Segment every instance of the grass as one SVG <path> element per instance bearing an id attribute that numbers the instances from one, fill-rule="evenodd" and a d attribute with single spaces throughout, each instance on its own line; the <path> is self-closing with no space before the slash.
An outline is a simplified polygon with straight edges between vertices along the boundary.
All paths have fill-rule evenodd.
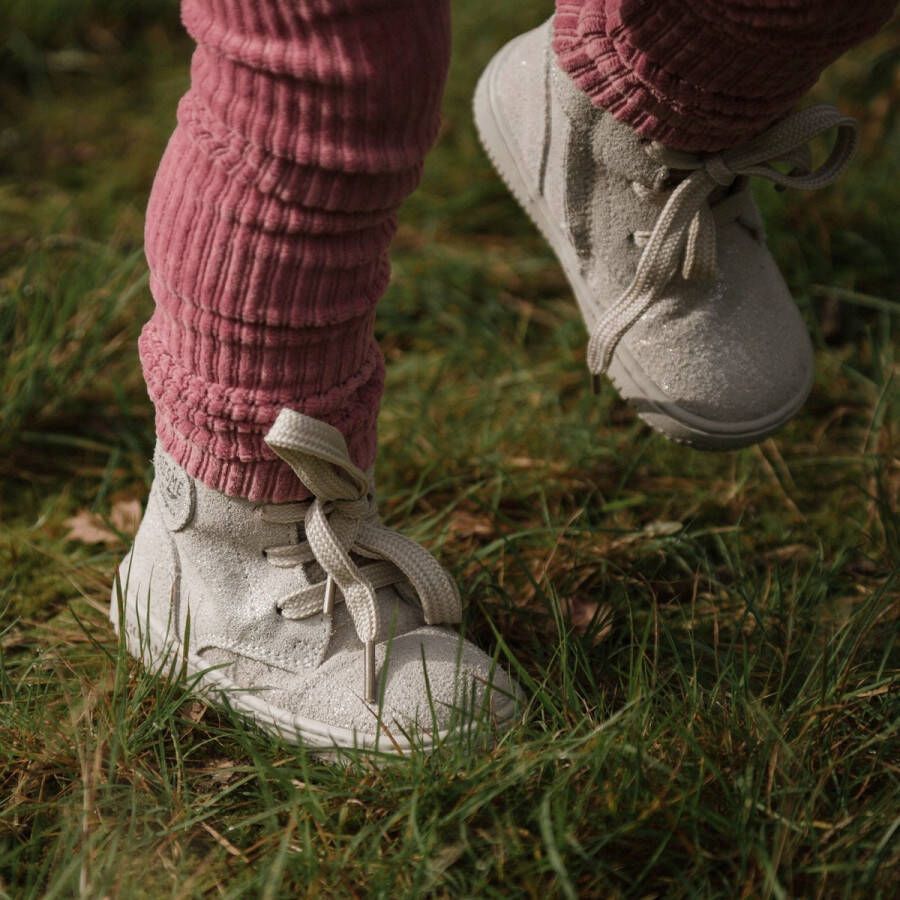
<path id="1" fill-rule="evenodd" d="M 69 540 L 66 519 L 85 508 L 107 519 L 119 501 L 144 497 L 150 476 L 152 416 L 136 364 L 135 339 L 151 307 L 141 249 L 142 208 L 186 78 L 189 49 L 172 3 L 55 0 L 36 4 L 16 1 L 0 17 L 0 563 L 0 897 L 385 896 L 896 896 L 900 843 L 898 589 L 896 292 L 900 279 L 900 128 L 895 27 L 832 68 L 815 92 L 862 118 L 864 139 L 857 163 L 839 185 L 810 197 L 760 191 L 773 246 L 808 322 L 817 348 L 818 381 L 805 411 L 778 436 L 755 448 L 719 456 L 691 452 L 651 434 L 611 392 L 594 399 L 583 364 L 585 336 L 562 276 L 550 253 L 504 191 L 477 146 L 467 103 L 479 69 L 502 42 L 547 13 L 545 3 L 456 4 L 456 48 L 441 142 L 429 159 L 423 186 L 404 208 L 392 282 L 378 324 L 389 366 L 378 474 L 387 519 L 438 550 L 463 585 L 467 632 L 519 675 L 531 697 L 521 723 L 489 752 L 448 748 L 398 764 L 362 757 L 336 767 L 264 735 L 178 681 L 142 671 L 124 655 L 104 617 L 112 576 L 128 535 L 95 546 Z"/>

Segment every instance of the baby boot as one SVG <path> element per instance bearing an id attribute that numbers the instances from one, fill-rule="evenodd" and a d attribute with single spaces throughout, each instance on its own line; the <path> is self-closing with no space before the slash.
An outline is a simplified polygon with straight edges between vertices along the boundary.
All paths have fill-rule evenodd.
<path id="1" fill-rule="evenodd" d="M 646 140 L 590 101 L 558 66 L 551 45 L 551 22 L 512 40 L 492 59 L 480 79 L 474 101 L 475 121 L 484 146 L 500 175 L 550 244 L 570 282 L 590 335 L 587 362 L 596 389 L 605 374 L 645 421 L 670 438 L 704 449 L 729 449 L 759 441 L 787 422 L 805 402 L 813 380 L 813 354 L 806 328 L 766 244 L 763 224 L 748 186 L 752 177 L 767 179 L 780 187 L 815 189 L 835 180 L 848 162 L 856 146 L 856 123 L 829 106 L 816 106 L 790 114 L 747 143 L 712 155 L 677 152 Z M 833 127 L 838 137 L 827 161 L 811 172 L 807 142 Z"/>
<path id="2" fill-rule="evenodd" d="M 284 737 L 316 748 L 355 747 L 402 753 L 415 746 L 426 750 L 479 721 L 501 730 L 515 717 L 517 688 L 492 659 L 445 625 L 460 621 L 460 598 L 453 580 L 423 547 L 383 525 L 377 514 L 370 477 L 351 462 L 342 434 L 330 425 L 284 408 L 266 436 L 266 442 L 292 469 L 313 497 L 304 503 L 256 503 L 225 495 L 198 482 L 158 446 L 155 456 L 155 478 L 134 546 L 121 565 L 110 614 L 132 654 L 153 664 L 174 658 L 239 711 Z"/>

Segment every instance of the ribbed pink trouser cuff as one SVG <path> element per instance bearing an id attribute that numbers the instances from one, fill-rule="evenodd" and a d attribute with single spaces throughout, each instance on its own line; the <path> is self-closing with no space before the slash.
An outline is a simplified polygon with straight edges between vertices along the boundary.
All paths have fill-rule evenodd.
<path id="1" fill-rule="evenodd" d="M 178 107 L 177 125 L 155 179 L 146 218 L 146 249 L 156 307 L 139 340 L 140 355 L 162 445 L 190 474 L 217 490 L 254 500 L 287 501 L 307 496 L 294 475 L 262 442 L 280 408 L 291 407 L 331 423 L 344 433 L 353 460 L 364 469 L 373 463 L 376 447 L 376 420 L 383 387 L 383 361 L 373 334 L 374 309 L 389 280 L 388 250 L 399 205 L 419 181 L 424 156 L 438 132 L 440 103 L 449 57 L 449 12 L 446 0 L 183 0 L 182 17 L 197 46 L 192 63 L 190 88 Z"/>
<path id="2" fill-rule="evenodd" d="M 557 0 L 554 46 L 561 66 L 593 101 L 644 136 L 674 148 L 695 151 L 714 151 L 732 146 L 756 134 L 788 111 L 818 78 L 822 70 L 848 48 L 876 31 L 891 16 L 896 0 Z"/>

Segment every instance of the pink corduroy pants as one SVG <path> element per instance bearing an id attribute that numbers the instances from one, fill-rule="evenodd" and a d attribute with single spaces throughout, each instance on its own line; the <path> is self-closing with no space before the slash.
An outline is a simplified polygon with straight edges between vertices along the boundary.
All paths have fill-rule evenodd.
<path id="1" fill-rule="evenodd" d="M 183 22 L 196 42 L 190 88 L 178 106 L 177 124 L 159 168 L 147 210 L 146 245 L 155 311 L 140 337 L 140 353 L 160 442 L 188 472 L 216 490 L 253 500 L 286 501 L 305 497 L 294 475 L 266 447 L 262 438 L 281 407 L 288 406 L 333 424 L 344 433 L 354 462 L 366 469 L 374 460 L 384 365 L 373 331 L 375 307 L 389 279 L 388 253 L 399 205 L 418 183 L 425 154 L 436 137 L 450 46 L 449 0 L 182 0 Z M 683 150 L 717 150 L 749 137 L 786 112 L 843 50 L 873 32 L 890 16 L 895 0 L 652 0 L 557 0 L 554 46 L 562 66 L 593 101 L 649 137 Z"/>

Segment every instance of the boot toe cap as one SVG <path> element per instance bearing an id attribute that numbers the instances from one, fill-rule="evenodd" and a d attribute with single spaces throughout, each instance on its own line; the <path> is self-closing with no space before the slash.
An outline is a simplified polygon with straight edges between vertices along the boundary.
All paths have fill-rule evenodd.
<path id="1" fill-rule="evenodd" d="M 450 629 L 423 626 L 379 645 L 376 650 L 379 703 L 365 702 L 363 649 L 360 645 L 337 652 L 316 669 L 292 672 L 229 654 L 208 661 L 228 664 L 226 669 L 234 705 L 249 708 L 255 717 L 278 722 L 283 732 L 294 730 L 301 739 L 321 734 L 325 744 L 334 737 L 337 744 L 409 748 L 417 745 L 416 734 L 425 737 L 424 745 L 432 743 L 436 737 L 482 725 L 492 729 L 509 725 L 517 710 L 522 693 L 509 676 L 484 653 Z"/>
<path id="2" fill-rule="evenodd" d="M 757 278 L 745 259 L 723 264 L 721 277 L 712 288 L 683 289 L 655 305 L 625 338 L 628 359 L 622 361 L 639 387 L 633 400 L 642 413 L 655 409 L 699 433 L 704 431 L 734 446 L 756 440 L 784 424 L 801 407 L 812 385 L 814 364 L 812 347 L 803 319 L 767 253 L 758 264 Z"/>

